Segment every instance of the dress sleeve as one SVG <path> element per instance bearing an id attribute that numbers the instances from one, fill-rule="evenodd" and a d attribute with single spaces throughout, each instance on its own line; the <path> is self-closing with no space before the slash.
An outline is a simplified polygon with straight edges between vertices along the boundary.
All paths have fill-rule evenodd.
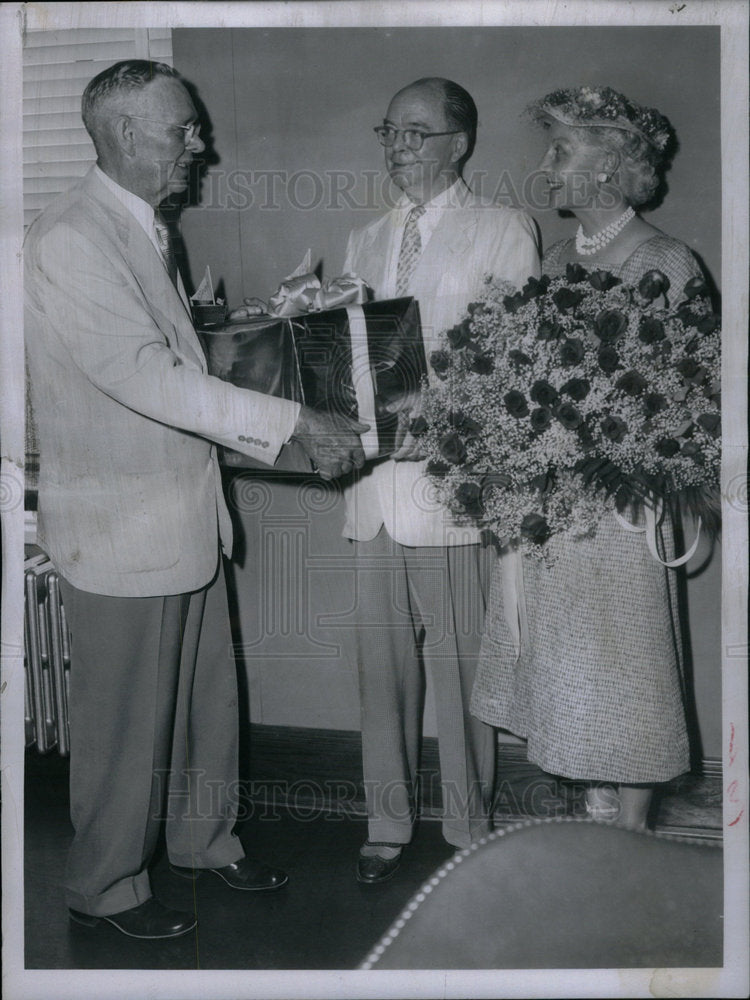
<path id="1" fill-rule="evenodd" d="M 704 276 L 696 258 L 687 245 L 676 239 L 666 236 L 657 236 L 638 247 L 622 267 L 621 276 L 624 281 L 635 283 L 649 270 L 657 269 L 663 272 L 669 280 L 668 300 L 671 307 L 679 305 L 683 301 L 685 286 L 692 278 Z"/>
<path id="2" fill-rule="evenodd" d="M 562 269 L 560 264 L 560 260 L 563 250 L 571 242 L 568 238 L 556 242 L 544 253 L 542 263 L 542 269 L 543 273 L 555 277 L 559 275 Z"/>

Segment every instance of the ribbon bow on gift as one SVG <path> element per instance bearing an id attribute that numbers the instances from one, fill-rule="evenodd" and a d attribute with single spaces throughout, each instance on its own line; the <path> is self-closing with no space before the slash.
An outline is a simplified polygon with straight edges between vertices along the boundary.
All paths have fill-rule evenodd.
<path id="1" fill-rule="evenodd" d="M 275 294 L 270 297 L 268 304 L 268 314 L 278 317 L 290 317 L 350 305 L 360 305 L 368 301 L 368 287 L 364 280 L 352 274 L 347 274 L 335 279 L 331 279 L 322 284 L 313 272 L 297 276 L 293 276 L 283 281 Z"/>

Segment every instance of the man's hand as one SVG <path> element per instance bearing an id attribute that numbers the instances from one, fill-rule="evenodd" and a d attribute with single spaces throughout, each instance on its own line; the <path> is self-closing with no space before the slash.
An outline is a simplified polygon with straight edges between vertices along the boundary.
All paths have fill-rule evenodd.
<path id="1" fill-rule="evenodd" d="M 407 392 L 402 396 L 388 404 L 385 408 L 389 413 L 396 413 L 398 420 L 395 441 L 395 451 L 389 456 L 396 461 L 419 461 L 425 457 L 425 453 L 418 439 L 411 431 L 414 421 L 421 416 L 421 395 L 420 390 Z"/>
<path id="2" fill-rule="evenodd" d="M 331 415 L 302 405 L 292 438 L 299 442 L 316 467 L 321 477 L 327 480 L 337 478 L 363 466 L 366 460 L 359 435 L 370 429 L 368 425 L 342 415 Z"/>
<path id="3" fill-rule="evenodd" d="M 228 320 L 234 320 L 245 319 L 265 315 L 267 311 L 267 304 L 258 298 L 253 297 L 243 299 L 244 305 L 233 310 L 229 313 Z"/>

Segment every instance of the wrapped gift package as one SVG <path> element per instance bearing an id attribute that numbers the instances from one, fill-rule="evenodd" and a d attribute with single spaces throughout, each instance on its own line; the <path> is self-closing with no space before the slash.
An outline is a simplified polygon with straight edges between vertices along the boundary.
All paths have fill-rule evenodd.
<path id="1" fill-rule="evenodd" d="M 198 331 L 205 349 L 209 372 L 240 387 L 294 400 L 318 410 L 349 416 L 368 424 L 371 428 L 361 436 L 367 459 L 383 457 L 394 451 L 397 417 L 391 410 L 405 394 L 418 390 L 426 367 L 417 302 L 410 297 L 328 309 L 291 317 L 262 316 Z M 312 472 L 310 461 L 297 443 L 292 442 L 284 448 L 273 468 L 288 472 Z M 223 463 L 233 467 L 268 468 L 245 455 L 224 448 Z"/>

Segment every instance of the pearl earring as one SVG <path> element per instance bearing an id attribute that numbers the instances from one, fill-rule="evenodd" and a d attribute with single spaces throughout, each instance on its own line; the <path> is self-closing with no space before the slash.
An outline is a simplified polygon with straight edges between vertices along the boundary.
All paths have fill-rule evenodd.
<path id="1" fill-rule="evenodd" d="M 609 175 L 603 172 L 597 174 L 597 181 L 601 184 L 606 183 L 609 179 Z"/>

